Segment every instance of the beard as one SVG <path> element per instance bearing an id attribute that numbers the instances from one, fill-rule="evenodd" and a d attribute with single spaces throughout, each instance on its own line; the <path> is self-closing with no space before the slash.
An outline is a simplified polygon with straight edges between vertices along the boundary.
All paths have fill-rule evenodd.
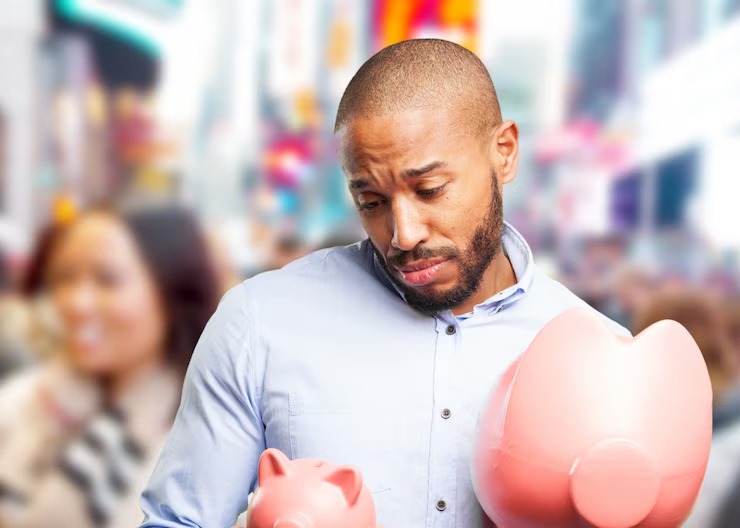
<path id="1" fill-rule="evenodd" d="M 380 264 L 390 279 L 404 294 L 406 302 L 415 309 L 427 315 L 434 315 L 460 305 L 477 292 L 480 287 L 484 273 L 501 250 L 504 224 L 502 194 L 498 187 L 495 172 L 492 176 L 492 192 L 490 204 L 484 218 L 474 231 L 463 250 L 453 246 L 434 248 L 419 246 L 410 251 L 397 254 L 386 260 L 381 254 L 375 245 L 371 243 Z M 458 263 L 459 275 L 457 283 L 446 291 L 436 291 L 410 287 L 399 279 L 394 267 L 421 260 L 428 260 L 435 258 L 453 259 Z"/>

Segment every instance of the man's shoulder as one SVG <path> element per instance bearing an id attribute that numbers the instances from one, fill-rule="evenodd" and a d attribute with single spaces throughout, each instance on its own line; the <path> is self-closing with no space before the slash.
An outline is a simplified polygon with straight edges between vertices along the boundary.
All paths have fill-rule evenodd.
<path id="1" fill-rule="evenodd" d="M 318 273 L 333 272 L 337 268 L 343 268 L 349 266 L 367 269 L 371 266 L 373 253 L 368 239 L 345 246 L 339 246 L 322 249 L 311 253 L 288 264 L 277 272 L 300 274 L 301 273 Z"/>
<path id="2" fill-rule="evenodd" d="M 348 306 L 357 308 L 359 299 L 365 299 L 384 288 L 375 274 L 372 249 L 368 249 L 366 243 L 362 242 L 349 246 L 324 249 L 297 260 L 283 268 L 262 273 L 248 279 L 230 289 L 223 297 L 205 332 L 206 339 L 240 342 L 247 340 L 259 340 L 259 336 L 284 330 L 284 324 L 289 320 L 292 327 L 302 324 L 315 323 L 323 318 L 332 318 L 339 312 L 345 313 Z"/>
<path id="3" fill-rule="evenodd" d="M 275 286 L 298 282 L 309 282 L 324 281 L 328 279 L 339 280 L 359 274 L 366 274 L 373 271 L 372 260 L 372 252 L 366 240 L 347 246 L 342 246 L 323 249 L 311 253 L 288 264 L 282 268 L 261 273 L 244 281 L 244 286 L 250 290 L 258 290 L 265 287 L 270 288 Z"/>
<path id="4" fill-rule="evenodd" d="M 225 300 L 231 297 L 231 304 L 258 304 L 262 313 L 271 307 L 282 310 L 288 307 L 304 308 L 309 305 L 331 300 L 359 291 L 366 293 L 374 288 L 382 287 L 375 270 L 372 248 L 366 240 L 349 246 L 327 248 L 314 252 L 291 263 L 282 268 L 261 273 L 245 280 L 226 295 Z"/>
<path id="5" fill-rule="evenodd" d="M 630 336 L 631 332 L 616 322 L 592 307 L 563 284 L 550 276 L 540 269 L 536 267 L 530 290 L 531 296 L 538 306 L 542 307 L 547 313 L 548 320 L 553 318 L 562 313 L 573 308 L 588 308 L 598 314 L 612 331 L 619 335 Z"/>
<path id="6" fill-rule="evenodd" d="M 530 292 L 535 296 L 545 298 L 552 301 L 553 306 L 561 306 L 567 309 L 573 307 L 583 306 L 585 302 L 562 283 L 546 273 L 540 267 L 535 267 L 532 283 L 530 287 Z"/>

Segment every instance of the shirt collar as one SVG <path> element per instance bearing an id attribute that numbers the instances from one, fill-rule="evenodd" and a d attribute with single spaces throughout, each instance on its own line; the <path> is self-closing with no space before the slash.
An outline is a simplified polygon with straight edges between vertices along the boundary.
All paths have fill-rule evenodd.
<path id="1" fill-rule="evenodd" d="M 504 222 L 504 228 L 502 238 L 502 245 L 504 253 L 508 256 L 514 271 L 517 280 L 515 284 L 504 290 L 495 294 L 481 303 L 475 306 L 473 312 L 459 317 L 467 318 L 480 312 L 487 313 L 495 313 L 505 306 L 514 302 L 526 294 L 533 280 L 535 267 L 532 252 L 524 237 L 508 222 Z M 372 246 L 368 243 L 369 250 L 373 253 L 373 263 L 376 276 L 387 286 L 393 289 L 405 302 L 405 295 L 388 276 L 379 261 L 377 254 L 372 250 Z"/>

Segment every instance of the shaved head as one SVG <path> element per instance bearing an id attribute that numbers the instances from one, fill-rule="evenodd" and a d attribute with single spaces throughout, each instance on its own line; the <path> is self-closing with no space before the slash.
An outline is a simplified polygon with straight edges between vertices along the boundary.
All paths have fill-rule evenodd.
<path id="1" fill-rule="evenodd" d="M 383 49 L 368 60 L 359 70 L 350 82 L 339 104 L 334 132 L 340 132 L 353 118 L 386 115 L 402 111 L 444 105 L 455 113 L 458 123 L 465 131 L 478 135 L 486 133 L 501 122 L 501 114 L 495 89 L 488 71 L 477 56 L 465 48 L 449 41 L 437 39 L 418 39 L 400 42 Z"/>

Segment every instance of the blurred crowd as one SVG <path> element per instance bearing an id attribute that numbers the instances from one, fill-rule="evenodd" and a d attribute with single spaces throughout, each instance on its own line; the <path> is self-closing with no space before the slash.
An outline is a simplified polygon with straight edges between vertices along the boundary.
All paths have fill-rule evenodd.
<path id="1" fill-rule="evenodd" d="M 33 253 L 21 266 L 4 256 L 0 262 L 0 511 L 0 527 L 85 526 L 133 526 L 139 521 L 138 492 L 144 485 L 176 412 L 183 375 L 198 337 L 223 294 L 243 277 L 224 256 L 222 243 L 214 236 L 207 235 L 190 209 L 169 202 L 145 205 L 135 203 L 91 206 L 49 226 L 38 235 Z M 707 519 L 724 517 L 717 526 L 735 526 L 740 477 L 740 296 L 736 288 L 718 287 L 713 276 L 698 284 L 628 266 L 604 265 L 611 277 L 595 282 L 614 289 L 583 294 L 595 306 L 626 324 L 635 335 L 659 320 L 672 319 L 686 327 L 698 344 L 706 362 L 714 395 L 713 414 L 714 444 L 704 491 L 688 526 L 709 526 Z M 280 240 L 269 268 L 282 266 L 309 250 L 295 240 Z"/>
<path id="2" fill-rule="evenodd" d="M 0 0 L 0 153 L 0 528 L 135 526 L 141 517 L 137 499 L 176 412 L 183 374 L 198 338 L 224 292 L 247 277 L 284 265 L 318 248 L 350 244 L 363 237 L 333 150 L 332 121 L 341 92 L 360 64 L 378 48 L 406 38 L 439 35 L 477 51 L 492 73 L 505 118 L 516 119 L 522 133 L 519 179 L 504 190 L 505 215 L 531 244 L 538 264 L 599 310 L 637 333 L 658 320 L 673 319 L 684 325 L 696 340 L 707 364 L 714 395 L 712 453 L 704 487 L 688 527 L 729 528 L 740 525 L 740 241 L 733 178 L 739 163 L 740 91 L 731 61 L 740 48 L 740 2 L 733 0 L 560 0 L 457 0 L 273 0 L 147 0 L 107 2 L 80 0 Z"/>

